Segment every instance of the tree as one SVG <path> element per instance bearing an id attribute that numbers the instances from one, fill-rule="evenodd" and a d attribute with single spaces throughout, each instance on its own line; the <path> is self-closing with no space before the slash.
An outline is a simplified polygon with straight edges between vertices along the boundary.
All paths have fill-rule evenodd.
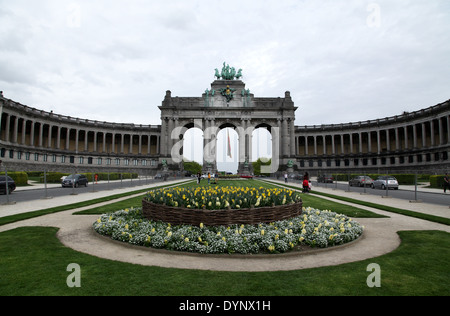
<path id="1" fill-rule="evenodd" d="M 261 165 L 265 165 L 270 166 L 271 164 L 271 159 L 265 158 L 258 158 L 257 161 L 253 162 L 252 164 L 255 176 L 256 175 L 271 175 L 268 173 L 261 173 Z"/>
<path id="2" fill-rule="evenodd" d="M 194 161 L 185 161 L 183 162 L 184 170 L 191 173 L 192 174 L 196 174 L 200 172 L 201 174 L 202 169 L 202 165 Z"/>

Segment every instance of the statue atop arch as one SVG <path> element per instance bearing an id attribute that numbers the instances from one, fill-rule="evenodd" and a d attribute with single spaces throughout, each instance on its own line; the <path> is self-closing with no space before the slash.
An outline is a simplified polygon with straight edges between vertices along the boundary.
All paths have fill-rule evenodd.
<path id="1" fill-rule="evenodd" d="M 230 67 L 225 61 L 223 64 L 222 70 L 219 74 L 219 71 L 216 67 L 215 72 L 215 76 L 219 81 L 220 79 L 227 80 L 240 80 L 238 79 L 242 77 L 242 69 L 239 69 L 236 73 L 236 69 L 234 67 Z"/>

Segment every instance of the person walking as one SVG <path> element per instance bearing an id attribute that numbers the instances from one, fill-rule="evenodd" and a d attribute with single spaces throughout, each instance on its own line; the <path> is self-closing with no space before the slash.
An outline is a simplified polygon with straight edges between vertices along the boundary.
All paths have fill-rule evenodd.
<path id="1" fill-rule="evenodd" d="M 309 176 L 307 172 L 306 172 L 303 177 L 303 184 L 302 182 L 303 189 L 303 193 L 308 193 L 310 191 L 309 182 Z"/>
<path id="2" fill-rule="evenodd" d="M 197 175 L 197 184 L 200 184 L 201 176 L 200 172 L 198 172 Z"/>
<path id="3" fill-rule="evenodd" d="M 208 172 L 208 186 L 210 184 L 211 176 L 210 172 Z"/>
<path id="4" fill-rule="evenodd" d="M 450 190 L 450 182 L 449 177 L 447 172 L 444 177 L 444 192 L 445 194 L 448 187 Z"/>
<path id="5" fill-rule="evenodd" d="M 288 175 L 286 172 L 284 176 L 285 182 L 286 184 L 288 181 Z"/>

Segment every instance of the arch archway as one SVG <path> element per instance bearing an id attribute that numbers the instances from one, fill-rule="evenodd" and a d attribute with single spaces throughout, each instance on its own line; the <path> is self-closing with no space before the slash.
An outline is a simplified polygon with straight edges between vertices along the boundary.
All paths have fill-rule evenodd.
<path id="1" fill-rule="evenodd" d="M 194 161 L 200 164 L 204 163 L 203 162 L 203 132 L 200 128 L 196 127 L 191 127 L 193 128 L 188 128 L 184 134 L 183 139 L 183 159 L 189 161 Z"/>
<path id="2" fill-rule="evenodd" d="M 256 161 L 258 159 L 271 159 L 273 155 L 272 150 L 272 140 L 271 127 L 266 124 L 260 124 L 253 130 L 252 135 L 252 161 Z"/>
<path id="3" fill-rule="evenodd" d="M 239 136 L 235 129 L 235 126 L 231 124 L 224 124 L 218 128 L 220 128 L 217 135 L 216 152 L 216 163 L 218 171 L 230 172 L 234 174 L 237 173 L 239 165 Z"/>

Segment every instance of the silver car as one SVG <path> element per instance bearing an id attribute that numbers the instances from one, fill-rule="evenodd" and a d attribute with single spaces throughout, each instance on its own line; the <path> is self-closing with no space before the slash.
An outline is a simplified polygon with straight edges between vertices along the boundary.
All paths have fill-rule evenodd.
<path id="1" fill-rule="evenodd" d="M 355 177 L 349 181 L 349 185 L 352 186 L 361 186 L 359 187 L 368 186 L 372 186 L 373 182 L 372 178 L 371 178 L 368 176 L 357 176 Z"/>
<path id="2" fill-rule="evenodd" d="M 399 187 L 398 182 L 396 178 L 392 176 L 379 176 L 372 184 L 372 188 L 375 188 L 386 189 L 386 185 L 388 189 L 391 189 L 398 190 Z"/>

